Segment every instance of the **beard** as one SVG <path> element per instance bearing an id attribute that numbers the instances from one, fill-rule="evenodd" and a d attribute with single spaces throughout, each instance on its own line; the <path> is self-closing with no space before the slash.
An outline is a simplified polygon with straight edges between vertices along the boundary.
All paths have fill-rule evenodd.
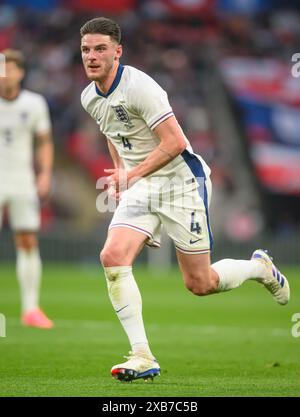
<path id="1" fill-rule="evenodd" d="M 113 67 L 113 62 L 111 63 L 107 63 L 101 64 L 101 68 L 97 68 L 97 69 L 93 71 L 92 69 L 87 66 L 86 69 L 86 74 L 88 78 L 92 81 L 97 81 L 101 82 L 105 80 L 109 75 Z"/>

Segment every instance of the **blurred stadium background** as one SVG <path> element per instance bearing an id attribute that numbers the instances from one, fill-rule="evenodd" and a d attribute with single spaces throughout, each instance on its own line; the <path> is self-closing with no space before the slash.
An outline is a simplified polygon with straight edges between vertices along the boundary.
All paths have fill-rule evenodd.
<path id="1" fill-rule="evenodd" d="M 106 15 L 117 19 L 123 29 L 124 54 L 122 62 L 140 68 L 153 76 L 169 93 L 171 103 L 179 120 L 197 153 L 201 154 L 211 166 L 214 191 L 211 214 L 217 256 L 248 256 L 252 247 L 266 245 L 282 262 L 299 262 L 300 200 L 300 79 L 292 76 L 292 55 L 300 51 L 300 6 L 297 1 L 259 0 L 90 0 L 86 1 L 58 0 L 11 0 L 0 2 L 0 49 L 11 47 L 21 48 L 27 59 L 27 74 L 24 87 L 43 94 L 49 103 L 53 123 L 56 154 L 52 194 L 49 203 L 42 208 L 43 227 L 40 238 L 43 260 L 96 261 L 99 248 L 103 243 L 111 214 L 100 214 L 95 207 L 97 195 L 96 180 L 103 175 L 103 169 L 111 166 L 106 144 L 93 121 L 81 108 L 80 93 L 88 82 L 82 69 L 79 45 L 79 27 L 88 19 L 98 15 Z M 5 227 L 2 231 L 0 259 L 12 259 L 14 255 L 11 238 Z M 170 259 L 164 255 L 161 261 Z"/>
<path id="2" fill-rule="evenodd" d="M 96 393 L 97 372 L 80 358 L 87 339 L 96 343 L 91 360 L 98 361 L 99 347 L 90 332 L 96 334 L 96 324 L 80 328 L 80 320 L 100 320 L 108 317 L 113 323 L 112 347 L 107 344 L 102 350 L 111 363 L 127 345 L 125 340 L 116 348 L 121 332 L 111 310 L 103 281 L 101 299 L 96 294 L 99 286 L 86 279 L 99 276 L 98 253 L 104 242 L 111 215 L 96 211 L 96 199 L 100 191 L 96 189 L 96 181 L 111 164 L 105 142 L 92 119 L 81 108 L 80 93 L 88 83 L 81 64 L 79 28 L 87 19 L 102 15 L 116 19 L 122 27 L 124 48 L 123 63 L 135 66 L 147 72 L 168 91 L 171 104 L 195 151 L 201 154 L 211 167 L 214 189 L 211 210 L 211 221 L 215 242 L 213 261 L 225 257 L 247 258 L 256 247 L 267 247 L 279 264 L 294 265 L 300 262 L 300 73 L 293 72 L 293 54 L 300 53 L 300 3 L 296 0 L 143 0 L 8 0 L 0 2 L 0 50 L 8 47 L 21 48 L 27 59 L 27 74 L 24 87 L 43 94 L 49 103 L 54 130 L 55 158 L 53 185 L 50 201 L 42 207 L 41 253 L 46 269 L 46 282 L 42 297 L 57 319 L 78 319 L 72 335 L 70 329 L 56 334 L 57 340 L 69 336 L 77 339 L 82 330 L 82 345 L 61 342 L 60 349 L 66 346 L 68 353 L 81 367 L 82 374 L 95 373 L 89 390 L 80 391 L 81 381 L 75 391 L 65 391 L 74 395 Z M 297 311 L 297 297 L 283 316 L 259 297 L 257 315 L 252 317 L 254 289 L 249 292 L 241 289 L 239 300 L 230 294 L 220 305 L 221 299 L 204 302 L 202 323 L 215 325 L 218 316 L 230 327 L 236 314 L 235 307 L 241 311 L 241 327 L 249 318 L 249 330 L 229 336 L 245 345 L 233 347 L 227 339 L 228 329 L 212 337 L 213 347 L 207 345 L 206 353 L 219 346 L 220 356 L 218 366 L 224 359 L 221 347 L 225 349 L 229 366 L 237 361 L 238 353 L 251 356 L 251 342 L 246 349 L 263 310 L 266 315 L 258 334 L 265 337 L 265 346 L 257 345 L 257 355 L 262 354 L 275 339 L 266 329 L 289 326 L 291 314 Z M 0 273 L 4 287 L 0 310 L 15 317 L 18 310 L 16 297 L 17 283 L 12 283 L 15 257 L 11 233 L 5 220 L 0 239 Z M 15 332 L 10 341 L 15 345 L 8 353 L 6 367 L 16 376 L 26 361 L 13 365 L 14 358 L 22 356 L 17 347 L 20 334 L 39 360 L 40 346 L 52 346 L 47 337 L 17 329 L 17 322 L 11 320 Z M 152 266 L 164 268 L 175 262 L 175 252 L 167 237 L 161 251 L 145 250 L 138 258 L 150 279 Z M 288 336 L 278 347 L 277 353 L 289 352 L 291 365 L 277 381 L 283 390 L 290 384 L 290 394 L 297 395 L 296 382 L 296 358 L 299 339 L 291 346 Z M 185 307 L 190 320 L 196 313 L 199 300 L 172 295 L 176 303 Z M 34 385 L 24 385 L 23 396 L 35 392 L 48 395 L 62 392 L 58 383 L 36 392 L 40 380 Z M 163 296 L 160 304 L 152 306 L 167 336 L 167 322 L 172 320 L 163 308 Z M 143 391 L 116 391 L 107 384 L 106 395 L 142 395 Z M 62 359 L 50 352 L 58 377 L 64 378 Z M 205 391 L 208 395 L 223 394 L 225 385 L 233 383 L 228 373 L 228 379 L 218 388 Z M 167 297 L 170 285 L 165 273 L 161 286 L 156 279 L 156 284 Z M 181 341 L 176 340 L 177 332 L 173 329 L 173 339 L 193 357 L 190 345 L 184 345 L 184 332 Z M 260 374 L 250 361 L 245 372 L 255 380 Z M 145 281 L 145 306 L 151 305 L 151 285 Z M 242 393 L 243 382 L 236 380 L 230 395 Z M 180 393 L 197 395 L 193 380 Z M 298 269 L 288 269 L 298 289 Z M 216 357 L 202 356 L 202 360 L 217 364 Z M 68 264 L 61 269 L 50 266 L 50 262 Z M 278 367 L 274 353 L 268 368 Z M 92 265 L 92 269 L 77 268 L 78 263 Z M 244 393 L 258 395 L 253 381 L 253 389 Z M 157 320 L 146 307 L 146 317 Z M 154 343 L 160 346 L 153 326 Z M 168 395 L 177 395 L 174 385 Z M 278 387 L 269 393 L 281 395 Z M 13 392 L 9 384 L 3 394 Z M 30 356 L 23 348 L 23 354 L 29 362 Z M 185 291 L 176 281 L 179 293 Z M 22 377 L 29 378 L 33 369 Z M 78 383 L 74 372 L 72 383 Z M 195 335 L 194 327 L 187 336 Z M 183 323 L 183 315 L 175 319 Z M 264 375 L 274 371 L 263 369 Z M 152 395 L 161 395 L 158 388 Z M 92 295 L 86 282 L 94 289 Z M 206 337 L 206 328 L 200 336 Z M 36 343 L 29 338 L 34 334 Z M 12 377 L 11 386 L 17 382 Z"/>

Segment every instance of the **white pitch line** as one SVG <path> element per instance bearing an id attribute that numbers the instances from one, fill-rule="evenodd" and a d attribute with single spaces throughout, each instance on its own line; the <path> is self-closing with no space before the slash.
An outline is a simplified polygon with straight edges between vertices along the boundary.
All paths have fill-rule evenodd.
<path id="1" fill-rule="evenodd" d="M 206 326 L 193 324 L 189 325 L 183 324 L 174 325 L 162 324 L 163 325 L 151 323 L 145 326 L 153 332 L 158 331 L 163 328 L 167 331 L 172 332 L 177 332 L 181 327 L 185 330 L 195 334 L 195 332 L 209 334 L 240 332 L 245 335 L 248 335 L 262 333 L 271 336 L 278 337 L 290 335 L 290 328 L 254 328 L 234 326 L 214 326 L 210 325 Z M 106 321 L 66 319 L 54 319 L 55 327 L 58 328 L 74 328 L 78 329 L 79 327 L 89 329 L 96 329 L 116 327 L 117 328 L 120 326 L 118 322 Z M 20 327 L 20 320 L 15 317 L 7 317 L 7 327 Z"/>

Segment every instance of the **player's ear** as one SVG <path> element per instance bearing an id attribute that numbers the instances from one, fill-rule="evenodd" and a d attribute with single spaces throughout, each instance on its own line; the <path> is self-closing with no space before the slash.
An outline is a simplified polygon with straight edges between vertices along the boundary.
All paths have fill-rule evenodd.
<path id="1" fill-rule="evenodd" d="M 19 81 L 22 81 L 24 79 L 25 75 L 25 70 L 24 69 L 20 69 L 19 76 Z"/>
<path id="2" fill-rule="evenodd" d="M 118 45 L 116 52 L 116 56 L 115 59 L 120 59 L 122 55 L 122 45 Z"/>

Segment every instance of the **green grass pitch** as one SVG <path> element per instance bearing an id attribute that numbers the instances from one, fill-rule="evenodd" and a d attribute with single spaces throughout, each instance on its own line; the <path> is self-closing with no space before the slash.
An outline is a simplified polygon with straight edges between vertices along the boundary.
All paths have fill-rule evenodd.
<path id="1" fill-rule="evenodd" d="M 0 265 L 0 312 L 6 316 L 6 338 L 0 337 L 0 396 L 81 396 L 116 397 L 123 396 L 159 397 L 182 396 L 300 396 L 300 337 L 293 337 L 291 333 L 293 313 L 300 313 L 300 269 L 290 267 L 282 268 L 289 278 L 292 294 L 291 302 L 286 306 L 278 306 L 267 291 L 255 282 L 247 282 L 239 289 L 230 292 L 199 298 L 185 290 L 177 268 L 167 271 L 150 270 L 142 267 L 135 268 L 135 274 L 143 296 L 143 309 L 147 332 L 153 352 L 161 364 L 162 374 L 152 382 L 137 381 L 127 384 L 114 380 L 110 375 L 111 366 L 121 361 L 129 349 L 128 341 L 111 307 L 101 269 L 91 266 L 45 265 L 42 292 L 42 305 L 57 326 L 51 330 L 43 330 L 21 327 L 19 320 L 19 291 L 13 264 Z"/>

